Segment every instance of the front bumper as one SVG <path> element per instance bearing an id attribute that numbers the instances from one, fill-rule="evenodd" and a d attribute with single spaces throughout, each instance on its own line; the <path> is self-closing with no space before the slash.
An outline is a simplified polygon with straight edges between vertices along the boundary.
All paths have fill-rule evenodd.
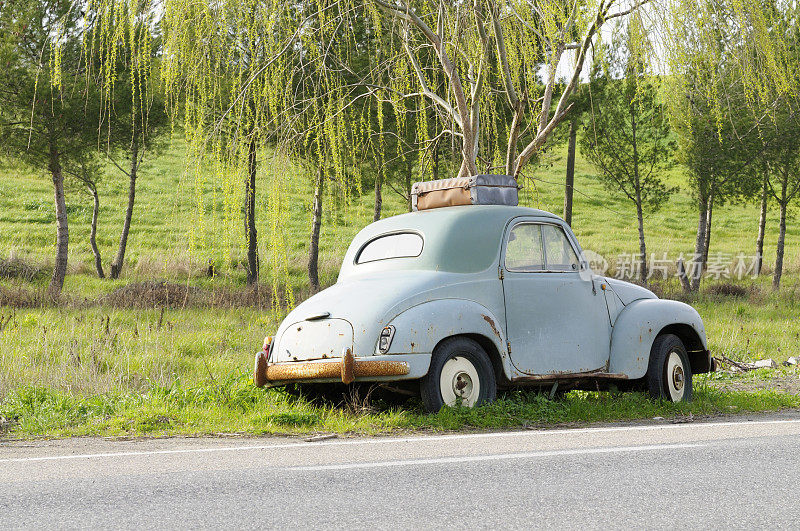
<path id="1" fill-rule="evenodd" d="M 340 359 L 332 359 L 298 362 L 269 363 L 267 352 L 262 351 L 255 355 L 254 380 L 257 387 L 281 385 L 294 382 L 341 382 L 347 384 L 360 380 L 367 381 L 387 381 L 417 378 L 426 375 L 431 355 L 417 354 L 402 356 L 373 356 L 362 358 L 355 358 L 349 348 Z"/>

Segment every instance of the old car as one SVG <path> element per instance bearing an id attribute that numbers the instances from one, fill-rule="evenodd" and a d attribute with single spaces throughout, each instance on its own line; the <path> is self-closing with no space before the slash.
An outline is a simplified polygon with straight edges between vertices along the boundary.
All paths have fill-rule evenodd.
<path id="1" fill-rule="evenodd" d="M 570 227 L 556 215 L 536 209 L 502 205 L 469 205 L 426 209 L 381 220 L 361 229 L 348 248 L 336 283 L 295 307 L 255 357 L 255 383 L 265 385 L 377 382 L 396 389 L 417 390 L 427 410 L 436 412 L 444 405 L 474 406 L 493 400 L 498 390 L 516 386 L 589 387 L 615 385 L 619 388 L 647 387 L 654 398 L 675 401 L 692 399 L 692 375 L 710 371 L 711 361 L 702 319 L 690 305 L 660 298 L 641 286 L 593 274 Z"/>

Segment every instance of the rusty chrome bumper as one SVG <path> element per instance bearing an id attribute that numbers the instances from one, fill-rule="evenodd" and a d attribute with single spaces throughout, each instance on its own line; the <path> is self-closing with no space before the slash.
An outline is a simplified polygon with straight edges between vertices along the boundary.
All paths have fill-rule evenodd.
<path id="1" fill-rule="evenodd" d="M 410 374 L 409 362 L 401 361 L 395 361 L 360 359 L 356 359 L 348 348 L 340 360 L 325 360 L 302 362 L 268 363 L 268 352 L 262 351 L 256 354 L 254 370 L 254 381 L 257 387 L 262 387 L 271 383 L 282 383 L 324 379 L 339 379 L 345 384 L 350 384 L 358 377 L 403 376 Z"/>

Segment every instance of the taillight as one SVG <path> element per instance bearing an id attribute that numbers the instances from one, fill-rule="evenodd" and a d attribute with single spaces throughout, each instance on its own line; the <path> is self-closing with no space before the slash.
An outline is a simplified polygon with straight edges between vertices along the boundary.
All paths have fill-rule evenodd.
<path id="1" fill-rule="evenodd" d="M 391 325 L 384 327 L 381 332 L 379 338 L 378 349 L 380 353 L 385 354 L 389 352 L 395 331 L 395 327 Z"/>

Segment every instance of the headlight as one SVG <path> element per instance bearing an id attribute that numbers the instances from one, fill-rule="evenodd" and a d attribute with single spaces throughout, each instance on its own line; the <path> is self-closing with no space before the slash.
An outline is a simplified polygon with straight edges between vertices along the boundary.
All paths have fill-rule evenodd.
<path id="1" fill-rule="evenodd" d="M 390 325 L 386 327 L 382 330 L 379 338 L 378 349 L 380 353 L 385 354 L 389 352 L 395 331 L 395 327 Z"/>

